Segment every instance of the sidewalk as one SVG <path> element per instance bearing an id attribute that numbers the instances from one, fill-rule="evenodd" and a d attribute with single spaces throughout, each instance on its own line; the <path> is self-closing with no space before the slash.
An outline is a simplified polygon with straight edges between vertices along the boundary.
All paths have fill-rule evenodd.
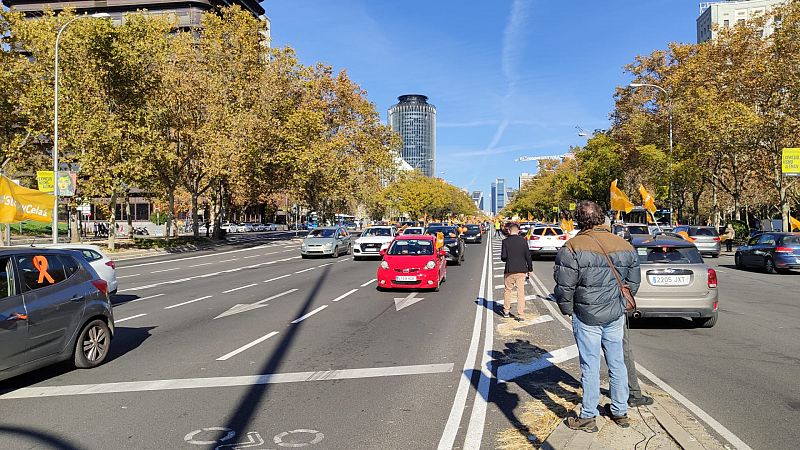
<path id="1" fill-rule="evenodd" d="M 597 434 L 570 430 L 564 423 L 564 419 L 579 412 L 581 403 L 580 371 L 574 339 L 571 332 L 542 299 L 543 289 L 528 287 L 526 291 L 526 314 L 522 322 L 495 315 L 495 333 L 493 357 L 498 381 L 493 390 L 487 420 L 486 433 L 494 433 L 495 448 L 513 450 L 530 448 L 591 450 L 610 449 L 726 449 L 691 413 L 669 395 L 640 376 L 640 383 L 644 392 L 655 399 L 655 405 L 630 409 L 631 428 L 620 428 L 606 417 L 598 416 L 597 423 L 600 430 Z M 607 377 L 605 372 L 602 376 L 600 408 L 609 402 Z M 499 309 L 502 302 L 502 289 L 495 289 L 494 299 Z"/>

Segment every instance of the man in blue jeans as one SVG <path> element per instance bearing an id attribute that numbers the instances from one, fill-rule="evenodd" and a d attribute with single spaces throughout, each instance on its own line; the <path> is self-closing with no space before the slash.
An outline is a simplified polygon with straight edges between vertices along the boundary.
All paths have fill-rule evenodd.
<path id="1" fill-rule="evenodd" d="M 561 312 L 572 317 L 573 331 L 579 351 L 583 396 L 580 417 L 569 417 L 566 423 L 569 428 L 591 432 L 599 431 L 594 418 L 597 416 L 600 393 L 600 357 L 602 349 L 609 372 L 611 404 L 605 405 L 605 411 L 617 425 L 625 428 L 631 426 L 627 415 L 629 391 L 628 376 L 624 360 L 623 341 L 625 322 L 625 302 L 613 270 L 616 270 L 621 280 L 628 285 L 633 293 L 637 292 L 641 279 L 638 256 L 633 247 L 625 240 L 613 234 L 606 224 L 606 216 L 598 205 L 589 200 L 578 203 L 576 210 L 576 220 L 581 231 L 564 245 L 556 257 L 554 276 L 556 282 L 555 295 Z M 608 263 L 609 258 L 614 267 Z"/>

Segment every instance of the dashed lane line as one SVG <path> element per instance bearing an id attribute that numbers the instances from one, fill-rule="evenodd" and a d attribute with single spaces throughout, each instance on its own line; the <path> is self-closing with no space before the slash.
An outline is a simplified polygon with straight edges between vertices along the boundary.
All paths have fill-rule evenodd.
<path id="1" fill-rule="evenodd" d="M 278 334 L 277 330 L 272 332 L 253 341 L 227 354 L 217 358 L 217 361 L 224 361 L 240 353 L 245 351 L 254 346 Z"/>
<path id="2" fill-rule="evenodd" d="M 366 283 L 361 284 L 361 287 L 365 287 L 372 283 L 377 281 L 377 278 L 374 278 L 369 281 L 365 282 Z"/>
<path id="3" fill-rule="evenodd" d="M 296 271 L 293 273 L 298 274 L 310 271 L 315 269 L 317 267 L 312 267 L 298 271 Z"/>
<path id="4" fill-rule="evenodd" d="M 213 297 L 211 295 L 207 295 L 202 297 L 187 301 L 177 304 L 165 307 L 164 309 L 167 310 L 175 308 L 189 304 L 203 300 Z"/>
<path id="5" fill-rule="evenodd" d="M 132 303 L 159 297 L 166 295 L 162 293 L 161 294 L 157 294 L 149 296 L 139 298 L 132 300 L 129 302 L 126 303 Z"/>
<path id="6" fill-rule="evenodd" d="M 119 323 L 134 319 L 148 315 L 144 313 L 142 314 L 140 314 L 124 318 L 120 319 L 117 319 L 114 321 L 115 325 Z"/>
<path id="7" fill-rule="evenodd" d="M 342 295 L 332 300 L 332 302 L 337 302 L 358 291 L 358 289 L 353 289 Z"/>
<path id="8" fill-rule="evenodd" d="M 118 268 L 118 270 L 162 264 L 173 264 L 177 262 L 218 256 L 223 255 L 267 248 L 271 245 L 260 245 L 252 248 L 240 249 L 223 252 L 216 252 L 208 254 L 167 260 L 123 266 Z"/>
<path id="9" fill-rule="evenodd" d="M 284 275 L 268 279 L 268 280 L 263 281 L 263 283 L 267 283 L 281 279 L 292 276 L 294 274 L 288 274 Z"/>
<path id="10" fill-rule="evenodd" d="M 302 316 L 292 321 L 291 324 L 295 324 L 299 323 L 308 318 L 325 309 L 329 306 L 327 305 L 323 305 Z"/>
<path id="11" fill-rule="evenodd" d="M 202 263 L 194 265 L 188 266 L 189 268 L 193 268 L 198 267 L 210 265 L 214 264 L 213 262 L 210 262 L 206 263 Z"/>
<path id="12" fill-rule="evenodd" d="M 255 283 L 251 284 L 247 284 L 249 285 L 242 286 L 224 291 L 221 293 L 225 294 L 241 290 L 256 286 L 258 285 Z"/>
<path id="13" fill-rule="evenodd" d="M 137 274 L 139 273 L 135 274 L 119 276 L 115 277 L 118 279 L 128 278 L 140 276 L 142 274 Z"/>
<path id="14" fill-rule="evenodd" d="M 152 271 L 149 273 L 153 274 L 178 270 L 182 269 L 179 267 L 173 267 L 175 268 L 164 269 L 162 270 Z"/>
<path id="15" fill-rule="evenodd" d="M 223 263 L 227 262 L 236 261 L 240 258 L 233 258 L 229 259 L 217 261 L 217 263 Z"/>

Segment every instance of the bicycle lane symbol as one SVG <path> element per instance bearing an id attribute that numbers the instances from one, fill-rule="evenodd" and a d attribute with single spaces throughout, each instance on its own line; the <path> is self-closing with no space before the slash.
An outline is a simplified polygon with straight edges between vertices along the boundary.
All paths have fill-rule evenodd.
<path id="1" fill-rule="evenodd" d="M 246 440 L 242 440 L 231 442 L 236 435 L 235 431 L 231 429 L 223 427 L 206 427 L 189 432 L 184 438 L 185 442 L 195 445 L 214 446 L 214 450 L 227 450 L 250 449 L 264 445 L 265 441 L 257 431 L 251 431 L 246 433 Z M 280 447 L 299 448 L 314 445 L 320 442 L 324 439 L 324 434 L 316 430 L 308 429 L 298 429 L 279 433 L 273 437 L 273 442 Z M 226 434 L 217 440 L 203 440 L 204 436 L 210 437 L 221 432 Z"/>

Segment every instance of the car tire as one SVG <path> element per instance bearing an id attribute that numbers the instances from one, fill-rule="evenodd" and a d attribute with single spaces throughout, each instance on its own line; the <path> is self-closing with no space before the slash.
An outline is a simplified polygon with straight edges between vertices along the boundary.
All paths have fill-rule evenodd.
<path id="1" fill-rule="evenodd" d="M 718 313 L 715 311 L 711 317 L 692 318 L 692 320 L 697 328 L 710 328 L 714 327 L 717 321 L 718 317 Z"/>
<path id="2" fill-rule="evenodd" d="M 440 287 L 441 283 L 440 281 L 432 290 L 434 292 L 438 292 L 440 291 Z"/>
<path id="3" fill-rule="evenodd" d="M 339 246 L 335 247 L 333 253 L 331 254 L 331 258 L 338 258 L 340 255 L 339 248 L 337 247 Z"/>
<path id="4" fill-rule="evenodd" d="M 720 254 L 719 253 L 715 253 L 710 255 L 712 259 L 713 258 L 719 258 Z"/>
<path id="5" fill-rule="evenodd" d="M 301 258 L 303 259 L 307 259 L 308 257 L 309 256 L 305 254 L 301 254 Z"/>
<path id="6" fill-rule="evenodd" d="M 73 363 L 76 368 L 85 369 L 97 367 L 105 361 L 109 353 L 111 342 L 111 333 L 109 328 L 103 320 L 95 319 L 85 325 L 79 334 L 74 348 Z"/>
<path id="7" fill-rule="evenodd" d="M 447 281 L 447 274 L 445 273 L 442 277 L 440 282 L 443 283 Z"/>
<path id="8" fill-rule="evenodd" d="M 741 260 L 741 255 L 737 252 L 735 255 L 734 261 L 735 263 L 735 267 L 738 269 L 744 269 L 744 266 Z"/>
<path id="9" fill-rule="evenodd" d="M 769 274 L 776 274 L 777 272 L 773 260 L 769 257 L 765 259 L 764 266 L 764 271 Z"/>
<path id="10" fill-rule="evenodd" d="M 376 291 L 381 292 L 383 292 L 387 290 L 379 285 L 377 286 L 376 287 Z"/>
<path id="11" fill-rule="evenodd" d="M 353 259 L 355 261 L 361 261 L 361 257 L 357 256 L 354 256 Z"/>
<path id="12" fill-rule="evenodd" d="M 352 253 L 352 245 L 348 245 L 347 251 L 346 255 L 351 255 Z"/>

